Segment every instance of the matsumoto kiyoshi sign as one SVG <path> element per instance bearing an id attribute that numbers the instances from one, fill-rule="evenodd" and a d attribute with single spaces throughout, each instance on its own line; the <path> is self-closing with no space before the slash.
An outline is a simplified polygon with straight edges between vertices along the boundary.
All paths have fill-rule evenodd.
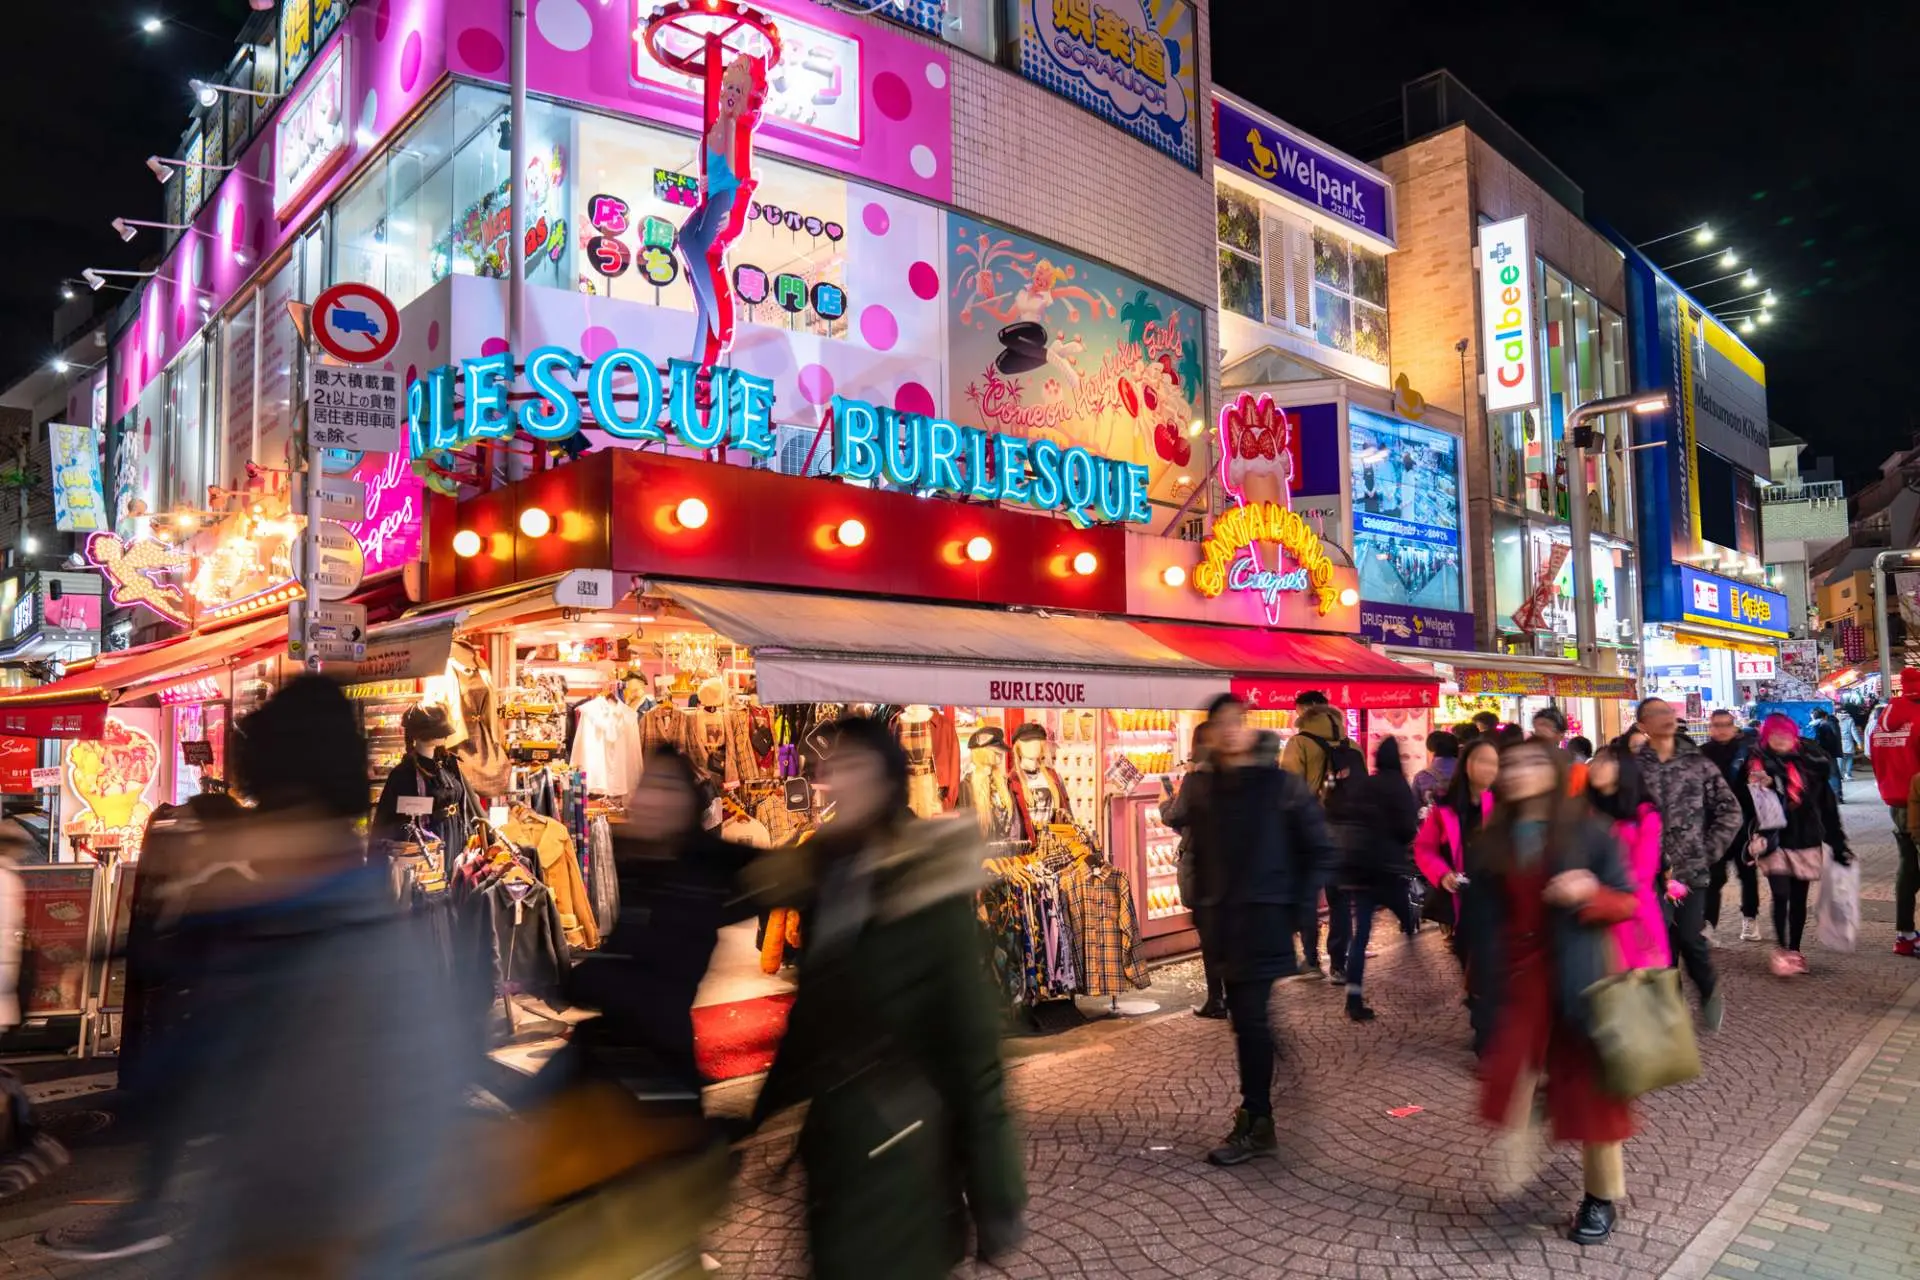
<path id="1" fill-rule="evenodd" d="M 1788 603 L 1785 595 L 1679 565 L 1681 597 L 1681 620 L 1711 624 L 1764 634 L 1784 637 L 1788 631 Z"/>
<path id="2" fill-rule="evenodd" d="M 595 427 L 623 441 L 677 443 L 694 450 L 733 449 L 764 459 L 774 454 L 774 382 L 729 366 L 711 367 L 707 411 L 700 411 L 702 366 L 692 360 L 670 359 L 664 378 L 650 357 L 630 348 L 613 348 L 588 361 L 581 354 L 553 345 L 533 350 L 525 360 L 524 381 L 532 395 L 517 406 L 510 403 L 516 365 L 512 353 L 502 352 L 428 370 L 409 388 L 407 436 L 410 457 L 434 462 L 475 441 L 505 439 L 519 431 L 542 441 L 566 441 L 585 425 L 578 385 L 582 382 Z M 973 428 L 836 395 L 832 403 L 830 473 L 850 480 L 875 482 L 986 501 L 1003 500 L 1106 522 L 1149 521 L 1147 468 L 1094 454 L 1085 447 Z"/>

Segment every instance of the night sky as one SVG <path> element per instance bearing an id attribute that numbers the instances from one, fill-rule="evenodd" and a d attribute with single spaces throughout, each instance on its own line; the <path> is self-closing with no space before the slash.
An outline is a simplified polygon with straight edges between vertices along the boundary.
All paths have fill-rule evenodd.
<path id="1" fill-rule="evenodd" d="M 1889 349 L 1913 315 L 1904 302 L 1914 271 L 1901 250 L 1920 204 L 1912 128 L 1920 119 L 1920 80 L 1893 5 L 1839 4 L 1480 4 L 1456 9 L 1426 4 L 1313 5 L 1213 0 L 1214 71 L 1218 82 L 1310 132 L 1336 136 L 1422 73 L 1448 68 L 1586 190 L 1588 213 L 1641 240 L 1707 219 L 1781 297 L 1777 321 L 1747 338 L 1767 363 L 1771 416 L 1835 457 L 1845 478 L 1858 483 L 1920 427 L 1920 410 L 1904 360 Z M 0 171 L 9 177 L 0 207 L 0 377 L 10 378 L 46 359 L 60 281 L 87 267 L 138 267 L 160 242 L 150 232 L 123 246 L 107 223 L 115 216 L 159 218 L 162 191 L 141 162 L 176 147 L 191 105 L 187 78 L 221 70 L 248 10 L 246 0 L 67 0 L 19 7 L 0 46 L 0 72 L 13 93 L 9 127 L 0 131 Z M 152 12 L 177 20 L 161 37 L 140 35 L 138 19 Z M 1741 291 L 1730 281 L 1705 299 Z"/>

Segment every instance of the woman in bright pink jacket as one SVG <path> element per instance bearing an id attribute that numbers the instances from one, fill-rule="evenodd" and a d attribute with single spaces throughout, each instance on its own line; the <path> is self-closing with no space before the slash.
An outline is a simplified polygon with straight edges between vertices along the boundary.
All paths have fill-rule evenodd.
<path id="1" fill-rule="evenodd" d="M 1586 793 L 1596 813 L 1611 822 L 1637 903 L 1635 917 L 1614 927 L 1614 938 L 1623 968 L 1666 968 L 1672 963 L 1669 936 L 1661 900 L 1663 884 L 1662 824 L 1658 809 L 1646 799 L 1639 767 L 1631 753 L 1611 745 L 1602 748 L 1589 763 Z"/>
<path id="2" fill-rule="evenodd" d="M 1457 878 L 1464 868 L 1464 849 L 1494 808 L 1492 785 L 1498 771 L 1498 751 L 1490 740 L 1482 739 L 1466 744 L 1448 786 L 1429 808 L 1414 842 L 1415 865 L 1432 887 L 1430 893 L 1447 895 L 1442 921 L 1452 927 L 1458 921 L 1458 897 Z M 1426 916 L 1436 918 L 1430 910 Z"/>

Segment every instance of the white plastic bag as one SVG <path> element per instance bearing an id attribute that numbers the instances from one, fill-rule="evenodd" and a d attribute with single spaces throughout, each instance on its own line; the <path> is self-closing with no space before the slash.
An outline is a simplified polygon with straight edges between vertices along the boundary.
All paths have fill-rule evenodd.
<path id="1" fill-rule="evenodd" d="M 1818 936 L 1823 948 L 1851 953 L 1856 947 L 1860 918 L 1860 884 L 1858 863 L 1841 866 L 1829 850 L 1822 874 L 1818 912 Z"/>

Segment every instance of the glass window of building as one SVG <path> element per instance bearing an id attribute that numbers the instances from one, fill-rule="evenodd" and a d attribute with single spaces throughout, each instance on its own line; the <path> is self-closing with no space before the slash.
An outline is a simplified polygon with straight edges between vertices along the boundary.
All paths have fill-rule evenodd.
<path id="1" fill-rule="evenodd" d="M 1387 258 L 1331 230 L 1311 225 L 1284 208 L 1221 183 L 1216 190 L 1221 307 L 1225 310 L 1309 338 L 1330 349 L 1365 360 L 1384 371 L 1390 357 L 1387 316 Z"/>
<path id="2" fill-rule="evenodd" d="M 166 449 L 167 475 L 161 501 L 168 508 L 204 509 L 207 505 L 207 487 L 214 473 L 215 433 L 209 430 L 205 408 L 208 397 L 207 377 L 211 366 L 204 340 L 195 339 L 168 372 L 169 431 Z"/>
<path id="3" fill-rule="evenodd" d="M 1216 191 L 1221 305 L 1223 309 L 1259 322 L 1266 322 L 1267 314 L 1263 298 L 1261 213 L 1259 201 L 1226 187 L 1219 187 Z"/>
<path id="4" fill-rule="evenodd" d="M 1316 339 L 1323 345 L 1381 364 L 1388 363 L 1386 259 L 1330 231 L 1315 227 L 1313 237 L 1313 322 Z"/>
<path id="5" fill-rule="evenodd" d="M 237 488 L 244 484 L 246 463 L 254 457 L 257 396 L 258 299 L 250 299 L 229 317 L 224 329 L 221 351 L 223 371 L 221 379 L 221 426 L 222 450 L 217 477 L 222 487 Z"/>
<path id="6" fill-rule="evenodd" d="M 1493 557 L 1496 630 L 1513 631 L 1512 614 L 1525 603 L 1528 591 L 1526 522 L 1514 516 L 1495 515 L 1493 522 Z"/>

